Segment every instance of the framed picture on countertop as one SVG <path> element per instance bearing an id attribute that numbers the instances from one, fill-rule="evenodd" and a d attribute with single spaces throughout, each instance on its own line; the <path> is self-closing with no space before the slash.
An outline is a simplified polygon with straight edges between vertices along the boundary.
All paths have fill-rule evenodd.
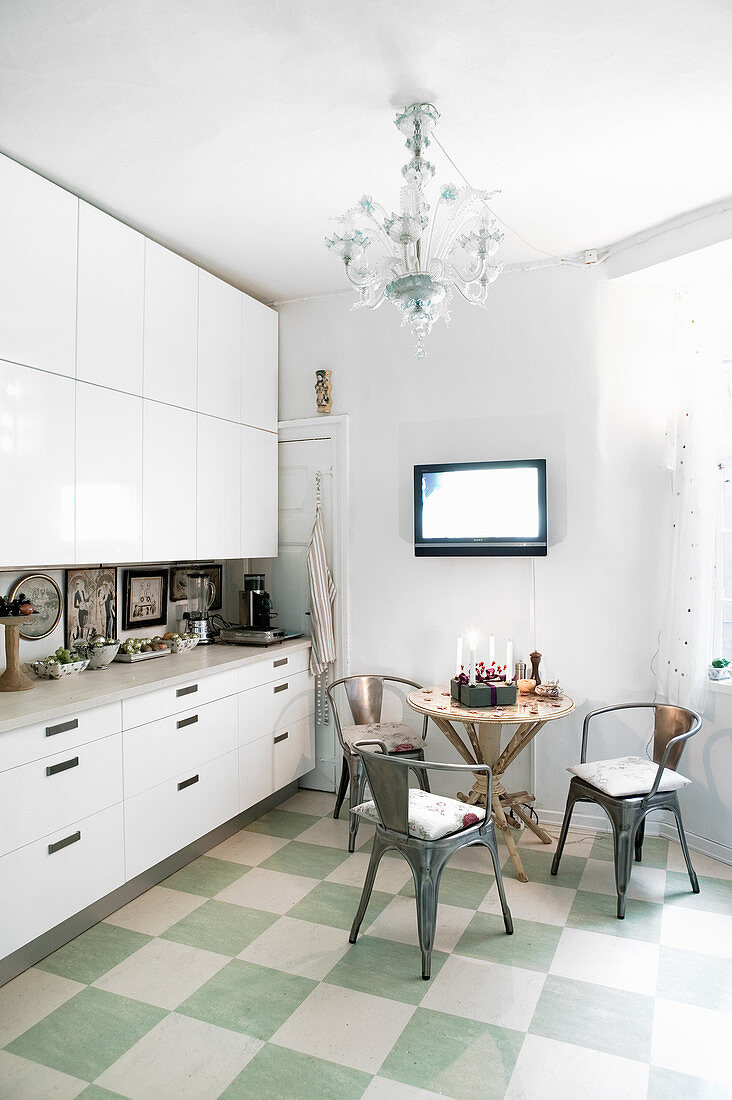
<path id="1" fill-rule="evenodd" d="M 9 594 L 9 599 L 12 600 L 23 594 L 31 601 L 38 616 L 23 624 L 19 630 L 20 638 L 27 640 L 42 639 L 52 633 L 60 620 L 63 606 L 63 597 L 59 586 L 53 578 L 45 574 L 28 574 L 15 584 Z"/>
<path id="2" fill-rule="evenodd" d="M 115 567 L 102 567 L 66 570 L 66 603 L 65 634 L 66 646 L 70 648 L 75 641 L 86 639 L 92 632 L 110 639 L 116 638 L 117 624 L 117 571 Z"/>
<path id="3" fill-rule="evenodd" d="M 167 620 L 167 569 L 157 570 L 128 570 L 124 571 L 124 593 L 123 626 L 125 630 L 165 624 Z"/>

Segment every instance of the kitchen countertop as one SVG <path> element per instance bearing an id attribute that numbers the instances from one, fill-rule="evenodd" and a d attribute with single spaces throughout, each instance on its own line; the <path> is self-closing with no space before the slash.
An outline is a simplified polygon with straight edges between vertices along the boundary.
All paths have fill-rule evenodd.
<path id="1" fill-rule="evenodd" d="M 114 663 L 106 670 L 87 671 L 57 680 L 34 680 L 33 690 L 0 693 L 0 732 L 74 713 L 223 671 L 237 668 L 310 647 L 310 639 L 304 637 L 265 647 L 230 645 L 198 646 L 191 651 L 136 663 Z"/>

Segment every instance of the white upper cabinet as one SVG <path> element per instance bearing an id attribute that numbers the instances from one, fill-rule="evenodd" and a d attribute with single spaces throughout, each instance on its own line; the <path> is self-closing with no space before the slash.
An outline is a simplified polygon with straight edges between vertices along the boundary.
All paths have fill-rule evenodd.
<path id="1" fill-rule="evenodd" d="M 0 358 L 73 377 L 75 373 L 77 236 L 79 199 L 5 157 L 0 156 Z"/>
<path id="2" fill-rule="evenodd" d="M 242 386 L 241 423 L 276 432 L 278 416 L 278 316 L 277 312 L 246 295 L 242 295 Z"/>
<path id="3" fill-rule="evenodd" d="M 91 385 L 76 383 L 76 561 L 81 564 L 97 562 L 139 562 L 142 557 L 141 521 L 142 517 L 142 398 Z"/>
<path id="4" fill-rule="evenodd" d="M 79 205 L 77 378 L 138 395 L 142 395 L 145 237 L 83 201 Z"/>
<path id="5" fill-rule="evenodd" d="M 278 552 L 278 437 L 270 432 L 242 425 L 242 532 L 241 557 L 276 557 Z"/>
<path id="6" fill-rule="evenodd" d="M 0 568 L 71 563 L 74 559 L 74 380 L 0 361 L 0 461 L 4 518 L 0 538 Z"/>
<path id="7" fill-rule="evenodd" d="M 142 529 L 143 561 L 149 562 L 196 558 L 196 521 L 194 487 L 196 483 L 196 414 L 188 410 L 143 400 L 143 512 Z"/>
<path id="8" fill-rule="evenodd" d="M 241 307 L 242 293 L 205 271 L 199 270 L 198 334 L 198 411 L 208 414 L 238 421 L 241 407 Z"/>
<path id="9" fill-rule="evenodd" d="M 198 269 L 192 264 L 152 241 L 146 239 L 145 246 L 144 380 L 143 396 L 192 410 L 196 410 L 197 370 L 197 321 Z"/>
<path id="10" fill-rule="evenodd" d="M 200 414 L 198 419 L 197 474 L 197 559 L 218 557 L 231 558 L 240 557 L 242 504 L 241 497 L 241 425 Z"/>

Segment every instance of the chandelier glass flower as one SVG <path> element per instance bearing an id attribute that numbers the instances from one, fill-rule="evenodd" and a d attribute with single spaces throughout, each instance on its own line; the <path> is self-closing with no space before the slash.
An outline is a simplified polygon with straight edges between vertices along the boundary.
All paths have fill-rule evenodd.
<path id="1" fill-rule="evenodd" d="M 503 270 L 503 262 L 493 260 L 503 237 L 488 203 L 495 193 L 449 183 L 440 185 L 428 200 L 435 169 L 424 155 L 440 113 L 429 103 L 407 106 L 395 119 L 395 124 L 406 139 L 406 146 L 412 158 L 401 168 L 405 182 L 400 195 L 400 213 L 389 213 L 368 194 L 338 219 L 338 230 L 324 240 L 328 248 L 343 260 L 347 277 L 360 295 L 354 307 L 376 308 L 388 299 L 402 311 L 403 323 L 409 326 L 417 341 L 416 357 L 425 357 L 424 339 L 439 318 L 449 322 L 452 294 L 456 290 L 467 302 L 485 307 L 489 286 Z"/>

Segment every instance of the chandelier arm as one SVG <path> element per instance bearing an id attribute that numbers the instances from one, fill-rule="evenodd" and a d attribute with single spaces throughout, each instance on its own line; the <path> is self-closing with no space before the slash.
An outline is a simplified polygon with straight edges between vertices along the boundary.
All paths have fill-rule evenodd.
<path id="1" fill-rule="evenodd" d="M 441 257 L 447 254 L 458 234 L 475 214 L 466 213 L 466 209 L 472 204 L 476 197 L 481 197 L 482 193 L 472 189 L 461 197 L 444 228 L 435 252 L 435 257 Z"/>
<path id="2" fill-rule="evenodd" d="M 429 260 L 432 255 L 432 242 L 438 218 L 438 213 L 441 207 L 446 206 L 446 201 L 441 194 L 435 207 L 429 226 L 424 261 L 426 267 L 429 262 Z"/>
<path id="3" fill-rule="evenodd" d="M 360 275 L 351 272 L 351 263 L 344 263 L 346 274 L 348 279 L 355 288 L 360 290 L 369 287 L 374 281 L 374 273 L 370 272 Z"/>
<path id="4" fill-rule="evenodd" d="M 457 264 L 447 261 L 443 261 L 453 280 L 469 284 L 479 280 L 485 273 L 488 262 L 488 257 L 480 257 L 478 254 L 474 265 L 465 271 L 461 271 Z"/>

